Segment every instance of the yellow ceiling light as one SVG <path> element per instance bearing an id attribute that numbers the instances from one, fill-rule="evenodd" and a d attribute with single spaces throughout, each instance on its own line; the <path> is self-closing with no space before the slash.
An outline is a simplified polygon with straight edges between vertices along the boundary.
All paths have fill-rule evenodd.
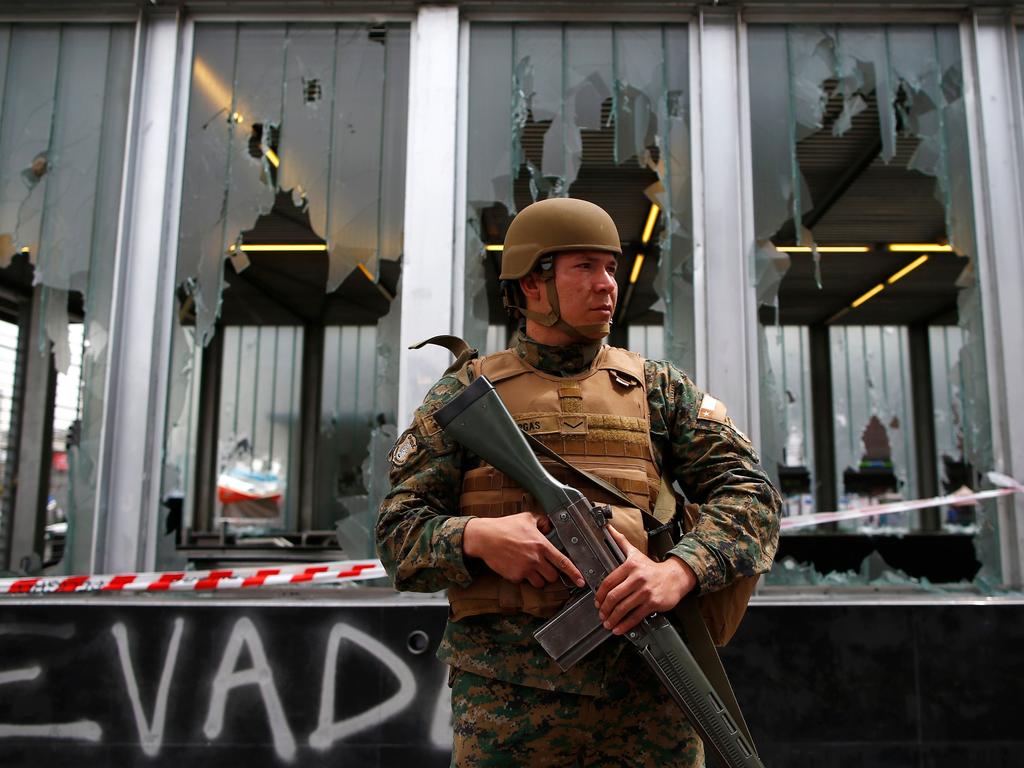
<path id="1" fill-rule="evenodd" d="M 647 244 L 651 238 L 660 210 L 659 206 L 656 204 L 652 204 L 648 216 L 641 238 L 643 244 Z"/>
<path id="2" fill-rule="evenodd" d="M 30 248 L 27 246 L 20 248 L 20 253 L 24 254 L 25 255 L 29 255 L 30 253 Z"/>
<path id="3" fill-rule="evenodd" d="M 820 253 L 863 253 L 871 251 L 871 246 L 853 245 L 848 246 L 818 246 L 816 250 Z M 808 246 L 776 246 L 776 250 L 787 253 L 812 253 L 812 248 Z"/>
<path id="4" fill-rule="evenodd" d="M 635 284 L 637 281 L 643 266 L 645 255 L 642 253 L 637 253 L 634 262 L 631 274 L 629 280 L 629 284 Z"/>
<path id="5" fill-rule="evenodd" d="M 887 283 L 892 284 L 926 262 L 929 258 L 927 254 L 923 254 L 918 258 L 888 278 Z"/>
<path id="6" fill-rule="evenodd" d="M 265 151 L 265 156 L 275 168 L 279 167 L 280 163 L 279 157 L 274 150 L 268 147 Z"/>
<path id="7" fill-rule="evenodd" d="M 485 250 L 491 252 L 503 252 L 503 244 L 489 244 L 485 246 Z"/>
<path id="8" fill-rule="evenodd" d="M 242 244 L 240 249 L 246 252 L 270 252 L 281 251 L 302 252 L 317 251 L 321 252 L 329 250 L 325 243 L 311 243 L 309 244 Z M 237 246 L 233 244 L 229 248 L 229 252 L 234 252 Z"/>
<path id="9" fill-rule="evenodd" d="M 245 121 L 243 115 L 236 111 L 231 114 L 232 121 L 239 124 Z"/>
<path id="10" fill-rule="evenodd" d="M 851 308 L 856 308 L 861 305 L 880 292 L 885 288 L 884 284 L 880 283 L 851 303 Z"/>
<path id="11" fill-rule="evenodd" d="M 888 250 L 891 252 L 915 252 L 919 253 L 930 252 L 953 252 L 952 245 L 934 243 L 928 244 L 900 243 L 888 244 Z"/>

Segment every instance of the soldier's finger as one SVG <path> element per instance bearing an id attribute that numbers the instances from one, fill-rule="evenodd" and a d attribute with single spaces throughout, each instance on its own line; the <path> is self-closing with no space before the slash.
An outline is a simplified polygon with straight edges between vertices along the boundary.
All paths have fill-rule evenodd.
<path id="1" fill-rule="evenodd" d="M 539 572 L 533 571 L 526 576 L 526 580 L 533 586 L 536 588 L 541 589 L 545 586 L 546 582 Z"/>
<path id="2" fill-rule="evenodd" d="M 643 620 L 649 613 L 644 606 L 640 606 L 632 611 L 619 622 L 612 629 L 613 634 L 620 635 L 627 633 Z"/>
<path id="3" fill-rule="evenodd" d="M 634 591 L 626 592 L 624 589 L 620 594 L 618 589 L 611 594 L 615 599 L 614 606 L 604 612 L 606 617 L 604 621 L 606 628 L 612 629 L 621 623 L 626 616 L 639 607 L 643 606 L 647 600 L 638 592 Z"/>
<path id="4" fill-rule="evenodd" d="M 613 525 L 609 524 L 607 527 L 610 534 L 622 552 L 624 556 L 628 557 L 631 552 L 635 548 L 622 533 L 616 530 Z"/>
<path id="5" fill-rule="evenodd" d="M 596 604 L 599 609 L 603 608 L 610 592 L 625 580 L 629 574 L 628 570 L 622 566 L 620 566 L 607 575 L 600 585 L 595 596 L 596 600 Z"/>
<path id="6" fill-rule="evenodd" d="M 538 563 L 537 570 L 547 583 L 550 583 L 558 580 L 558 572 L 549 561 L 541 559 Z"/>
<path id="7" fill-rule="evenodd" d="M 553 545 L 548 542 L 546 559 L 556 568 L 567 576 L 571 581 L 579 587 L 583 587 L 585 582 L 581 573 L 568 557 L 562 553 Z"/>

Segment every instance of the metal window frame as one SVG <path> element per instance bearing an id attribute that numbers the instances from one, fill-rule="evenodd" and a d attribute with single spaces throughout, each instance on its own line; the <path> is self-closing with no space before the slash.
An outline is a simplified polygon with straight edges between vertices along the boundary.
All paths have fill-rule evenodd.
<path id="1" fill-rule="evenodd" d="M 979 266 L 994 463 L 996 470 L 1019 478 L 1024 471 L 1024 416 L 1014 401 L 1024 375 L 1024 356 L 1019 347 L 1002 341 L 1017 338 L 1024 323 L 1024 268 L 1019 248 L 1024 236 L 1024 140 L 1020 135 L 1024 119 L 1024 89 L 1015 21 L 1009 14 L 977 12 L 960 24 L 968 123 L 973 200 L 976 216 L 976 244 Z M 1001 500 L 998 507 L 1000 556 L 1003 582 L 1018 589 L 1024 584 L 1024 501 L 1020 494 Z"/>
<path id="2" fill-rule="evenodd" d="M 397 417 L 401 429 L 411 422 L 413 412 L 449 362 L 449 353 L 435 346 L 411 351 L 407 347 L 431 336 L 453 333 L 454 308 L 461 303 L 461 291 L 447 277 L 453 265 L 456 236 L 456 177 L 458 170 L 458 146 L 459 108 L 458 104 L 461 42 L 464 34 L 456 5 L 422 7 L 413 23 L 411 37 L 407 148 L 404 254 L 400 289 L 399 390 Z"/>
<path id="3" fill-rule="evenodd" d="M 80 556 L 73 563 L 76 569 L 134 571 L 153 566 L 158 522 L 156 498 L 159 494 L 162 418 L 167 381 L 169 334 L 168 261 L 173 268 L 178 210 L 178 204 L 167 205 L 178 189 L 174 171 L 180 168 L 176 130 L 181 124 L 178 98 L 181 56 L 192 44 L 182 15 L 152 17 L 140 12 L 136 24 L 136 45 L 121 204 L 117 239 L 109 354 L 92 544 L 87 563 Z M 139 426 L 143 425 L 140 451 Z"/>
<path id="4" fill-rule="evenodd" d="M 333 22 L 377 20 L 412 21 L 418 52 L 410 56 L 409 150 L 421 145 L 412 141 L 424 111 L 411 100 L 429 101 L 428 97 L 417 95 L 417 63 L 430 58 L 437 47 L 454 36 L 454 72 L 451 66 L 451 49 L 444 66 L 447 89 L 444 124 L 449 127 L 454 146 L 431 166 L 452 181 L 452 195 L 439 195 L 424 172 L 422 161 L 411 150 L 407 160 L 406 241 L 409 245 L 418 231 L 424 233 L 438 250 L 430 251 L 424 240 L 405 254 L 413 271 L 403 274 L 402 299 L 405 309 L 401 334 L 402 346 L 429 334 L 421 324 L 411 323 L 414 312 L 429 308 L 428 318 L 437 325 L 437 333 L 462 330 L 462 284 L 457 279 L 447 286 L 439 286 L 436 279 L 427 284 L 431 295 L 426 300 L 416 292 L 424 287 L 415 277 L 433 268 L 451 269 L 462 264 L 465 233 L 465 135 L 468 106 L 465 101 L 466 49 L 469 25 L 473 22 L 496 21 L 575 21 L 580 23 L 603 21 L 690 23 L 691 147 L 693 163 L 694 207 L 695 308 L 697 323 L 705 328 L 697 343 L 698 374 L 712 386 L 718 381 L 729 387 L 736 385 L 722 378 L 726 363 L 712 373 L 708 360 L 720 357 L 717 341 L 737 324 L 734 316 L 723 325 L 709 300 L 722 286 L 706 284 L 710 275 L 705 265 L 709 254 L 719 257 L 720 234 L 710 225 L 720 217 L 703 193 L 709 183 L 704 172 L 709 152 L 708 139 L 735 145 L 729 155 L 738 163 L 739 175 L 731 182 L 729 211 L 740 211 L 743 246 L 752 242 L 752 172 L 750 160 L 745 36 L 747 24 L 812 22 L 823 21 L 822 10 L 757 7 L 724 13 L 712 8 L 677 7 L 670 12 L 634 13 L 626 3 L 612 11 L 582 12 L 578 6 L 570 10 L 541 11 L 527 14 L 498 10 L 481 10 L 468 6 L 461 14 L 458 5 L 441 7 L 448 18 L 443 35 L 435 38 L 424 15 L 438 8 L 421 8 L 415 16 L 409 13 L 249 13 L 230 15 L 206 12 L 193 6 L 188 16 L 179 19 L 179 58 L 173 92 L 176 136 L 182 136 L 183 105 L 187 105 L 190 46 L 196 21 L 326 21 Z M 111 511 L 136 499 L 141 502 L 129 512 L 137 517 L 141 508 L 147 517 L 144 539 L 132 561 L 152 566 L 154 558 L 164 420 L 158 416 L 147 422 L 143 471 L 134 481 L 139 487 L 135 493 L 98 493 L 99 505 Z M 174 275 L 174 254 L 160 253 L 158 273 L 162 288 L 154 294 L 157 322 L 147 365 L 154 383 L 146 393 L 150 403 L 150 412 L 166 410 L 172 301 L 165 295 Z M 978 79 L 971 64 L 971 78 L 967 78 L 967 44 L 977 56 L 977 39 L 980 11 L 964 22 L 963 12 L 938 9 L 909 11 L 881 7 L 828 13 L 829 22 L 915 23 L 960 22 L 965 62 L 965 80 Z M 740 391 L 717 390 L 753 432 L 758 427 L 756 393 L 749 382 L 757 379 L 749 374 L 756 369 L 756 318 L 748 318 L 739 330 L 743 342 L 733 347 L 731 366 L 745 365 Z M 704 89 L 699 87 L 708 78 L 709 62 L 704 53 L 716 53 L 721 61 L 728 61 L 729 74 L 737 85 L 739 104 L 728 108 L 736 118 L 726 136 L 722 136 L 723 124 L 714 122 L 712 113 L 706 109 Z M 408 417 L 422 393 L 443 366 L 443 353 L 418 352 L 416 370 L 423 372 L 419 376 L 410 368 L 412 357 L 402 348 L 399 388 L 399 421 Z M 172 236 L 176 233 L 184 148 L 178 140 L 167 147 L 171 168 L 163 202 L 171 204 L 161 232 Z M 997 330 L 1006 322 L 991 304 L 992 292 L 1011 290 L 1007 285 L 994 285 L 990 282 L 983 286 L 983 301 L 986 308 L 986 341 L 991 361 L 1000 360 L 1003 354 L 996 346 Z M 979 103 L 972 94 L 971 118 L 974 132 L 970 138 L 972 166 L 989 157 L 978 144 L 981 131 L 991 129 L 994 118 L 993 108 Z M 1007 405 L 1005 359 L 999 384 L 989 380 L 994 426 Z M 999 429 L 1001 466 L 1024 466 L 1022 458 L 1011 464 L 1004 463 L 1021 428 L 1016 423 Z M 974 185 L 976 215 L 991 214 L 991 187 L 975 172 Z M 104 438 L 124 447 L 127 419 L 108 419 Z M 749 256 L 744 248 L 733 248 L 729 257 L 745 276 L 750 274 Z M 712 20 L 717 33 L 725 23 L 734 26 L 732 41 L 716 33 L 706 35 L 696 24 Z M 1019 61 L 1014 67 L 1016 111 L 1009 125 L 1021 125 Z M 420 221 L 432 207 L 424 195 L 430 193 L 441 199 L 433 201 L 442 212 L 442 220 Z M 1019 579 L 1022 546 L 1018 535 L 1005 562 L 1015 562 Z M 126 318 L 120 318 L 111 342 L 121 346 L 121 328 L 129 328 Z M 129 138 L 128 156 L 135 156 L 139 139 L 136 128 Z M 1001 23 L 1012 26 L 1004 33 L 1012 39 L 1014 15 L 1003 11 Z M 991 246 L 984 253 L 979 245 L 979 255 L 989 267 L 995 257 Z M 104 453 L 103 469 L 109 476 L 113 465 L 110 451 Z M 1020 168 L 1013 170 L 1019 196 L 1022 183 Z M 119 263 L 129 255 L 119 249 Z M 138 106 L 131 111 L 133 121 L 137 120 Z M 137 22 L 141 27 L 146 23 L 140 15 Z M 131 443 L 137 452 L 137 435 Z M 727 196 L 719 187 L 717 197 Z M 108 407 L 116 406 L 108 396 Z M 1018 145 L 1017 157 L 1024 156 Z M 708 106 L 726 109 L 717 103 Z"/>

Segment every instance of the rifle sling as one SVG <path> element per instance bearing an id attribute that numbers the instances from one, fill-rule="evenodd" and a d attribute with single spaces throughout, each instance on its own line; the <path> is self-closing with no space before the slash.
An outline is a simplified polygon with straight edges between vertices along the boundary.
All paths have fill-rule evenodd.
<path id="1" fill-rule="evenodd" d="M 688 647 L 749 744 L 756 748 L 725 670 L 697 604 L 697 596 L 690 592 L 672 611 L 683 632 Z M 645 528 L 649 533 L 649 544 L 654 544 L 654 539 L 650 537 L 650 533 L 660 534 L 656 546 L 651 549 L 656 559 L 662 559 L 667 553 L 673 542 L 667 535 L 671 528 L 671 523 L 662 524 L 660 520 L 645 510 L 638 508 L 634 502 L 611 484 L 594 474 L 574 465 L 533 436 L 523 431 L 528 444 L 538 453 L 554 461 L 579 477 L 596 485 L 614 497 L 623 505 L 637 509 L 641 512 Z M 669 543 L 664 545 L 666 538 Z"/>

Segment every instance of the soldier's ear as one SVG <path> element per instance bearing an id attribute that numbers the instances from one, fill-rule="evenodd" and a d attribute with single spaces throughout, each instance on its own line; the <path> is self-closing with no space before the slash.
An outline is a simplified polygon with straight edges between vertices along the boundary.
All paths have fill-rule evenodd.
<path id="1" fill-rule="evenodd" d="M 519 287 L 526 299 L 536 302 L 540 301 L 542 290 L 542 282 L 536 274 L 532 272 L 519 279 Z"/>

